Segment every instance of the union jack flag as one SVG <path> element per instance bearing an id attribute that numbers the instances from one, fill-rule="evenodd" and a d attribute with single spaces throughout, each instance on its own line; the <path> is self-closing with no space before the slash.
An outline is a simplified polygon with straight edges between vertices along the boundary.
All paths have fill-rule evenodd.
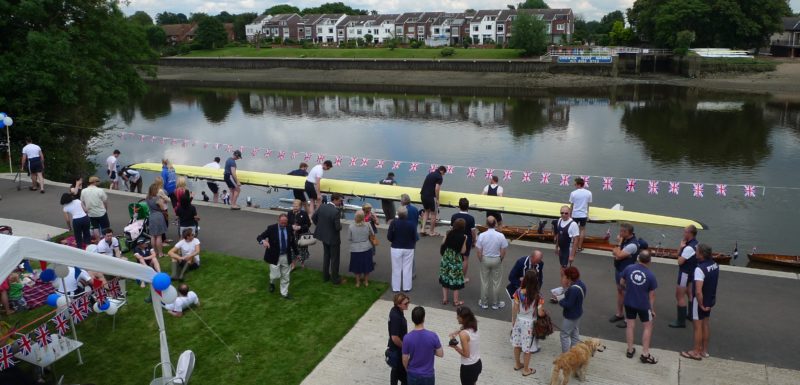
<path id="1" fill-rule="evenodd" d="M 756 191 L 756 186 L 752 185 L 745 185 L 744 188 L 744 196 L 747 197 L 755 197 Z"/>
<path id="2" fill-rule="evenodd" d="M 697 198 L 702 198 L 704 195 L 704 184 L 700 183 L 693 183 L 693 196 Z"/>
<path id="3" fill-rule="evenodd" d="M 239 151 L 243 153 L 245 149 L 245 146 L 240 146 L 239 149 Z"/>
<path id="4" fill-rule="evenodd" d="M 74 323 L 79 323 L 83 321 L 85 317 L 84 316 L 81 310 L 81 308 L 80 301 L 71 301 L 69 311 L 71 316 Z"/>
<path id="5" fill-rule="evenodd" d="M 679 182 L 669 182 L 669 193 L 672 194 L 677 195 L 679 194 L 680 184 Z"/>
<path id="6" fill-rule="evenodd" d="M 85 319 L 90 313 L 89 302 L 88 297 L 84 296 L 79 299 L 80 303 L 80 312 Z"/>
<path id="7" fill-rule="evenodd" d="M 416 162 L 412 162 L 409 168 L 409 172 L 416 172 L 419 165 L 420 164 Z"/>
<path id="8" fill-rule="evenodd" d="M 101 305 L 105 303 L 107 299 L 107 293 L 106 289 L 102 288 L 96 290 L 95 295 L 96 301 Z"/>
<path id="9" fill-rule="evenodd" d="M 635 192 L 636 184 L 636 180 L 634 179 L 627 179 L 626 193 L 627 192 Z"/>
<path id="10" fill-rule="evenodd" d="M 454 165 L 448 165 L 446 166 L 447 170 L 447 174 L 453 174 L 454 172 Z"/>
<path id="11" fill-rule="evenodd" d="M 40 347 L 45 347 L 51 342 L 51 338 L 49 332 L 47 328 L 47 323 L 44 323 L 35 329 L 36 339 Z"/>
<path id="12" fill-rule="evenodd" d="M 569 185 L 569 181 L 570 175 L 568 174 L 561 174 L 561 177 L 560 186 L 567 186 Z"/>
<path id="13" fill-rule="evenodd" d="M 468 167 L 467 177 L 470 178 L 475 178 L 477 169 L 476 167 Z"/>
<path id="14" fill-rule="evenodd" d="M 4 370 L 10 368 L 16 364 L 14 357 L 11 345 L 5 345 L 0 352 L 0 370 Z"/>
<path id="15" fill-rule="evenodd" d="M 306 152 L 304 156 L 304 160 L 305 162 L 309 162 L 312 156 L 312 153 Z"/>
<path id="16" fill-rule="evenodd" d="M 65 335 L 69 329 L 69 325 L 67 317 L 62 313 L 58 313 L 52 320 L 56 327 L 56 329 L 59 335 Z"/>
<path id="17" fill-rule="evenodd" d="M 166 142 L 166 139 L 168 138 L 162 137 L 160 138 L 160 142 L 163 146 Z"/>
<path id="18" fill-rule="evenodd" d="M 727 185 L 725 184 L 716 184 L 716 195 L 721 196 L 727 196 Z"/>
<path id="19" fill-rule="evenodd" d="M 293 160 L 297 157 L 299 153 L 295 151 L 293 151 L 291 155 L 291 159 Z"/>
<path id="20" fill-rule="evenodd" d="M 398 161 L 394 161 L 391 169 L 394 170 L 400 169 L 399 168 L 402 162 Z"/>
<path id="21" fill-rule="evenodd" d="M 485 168 L 485 179 L 491 179 L 493 175 L 495 170 L 487 168 L 486 170 Z"/>
<path id="22" fill-rule="evenodd" d="M 31 354 L 32 350 L 32 342 L 28 335 L 27 334 L 23 334 L 19 339 L 17 342 L 21 352 L 25 355 L 27 355 Z"/>
<path id="23" fill-rule="evenodd" d="M 551 175 L 551 173 L 547 172 L 542 172 L 541 175 L 540 184 L 548 184 L 550 183 L 549 179 Z"/>
<path id="24" fill-rule="evenodd" d="M 150 136 L 150 142 L 153 143 L 155 142 L 156 138 L 155 136 Z"/>
<path id="25" fill-rule="evenodd" d="M 317 159 L 317 163 L 319 164 L 323 163 L 325 159 L 325 155 L 323 154 L 318 154 Z"/>
<path id="26" fill-rule="evenodd" d="M 611 177 L 603 177 L 603 185 L 602 190 L 605 191 L 609 191 L 613 190 L 613 178 Z"/>
<path id="27" fill-rule="evenodd" d="M 438 166 L 437 164 L 430 164 L 429 172 L 433 172 L 437 170 Z"/>
<path id="28" fill-rule="evenodd" d="M 659 182 L 654 180 L 650 180 L 649 182 L 648 180 L 648 194 L 654 195 L 658 195 L 659 189 Z"/>
<path id="29" fill-rule="evenodd" d="M 382 169 L 384 165 L 385 161 L 386 160 L 378 160 L 376 165 L 375 168 L 378 169 Z"/>
<path id="30" fill-rule="evenodd" d="M 363 167 L 368 166 L 370 158 L 362 158 L 361 161 L 361 167 Z"/>
<path id="31" fill-rule="evenodd" d="M 145 135 L 139 135 L 140 142 L 144 142 Z"/>
<path id="32" fill-rule="evenodd" d="M 178 140 L 179 139 L 172 138 L 171 141 L 171 145 L 173 145 L 173 146 L 177 144 Z"/>
<path id="33" fill-rule="evenodd" d="M 358 158 L 356 157 L 351 157 L 350 162 L 350 166 L 353 167 L 357 165 Z"/>
<path id="34" fill-rule="evenodd" d="M 334 165 L 338 167 L 339 166 L 341 166 L 342 162 L 342 156 L 336 156 L 335 158 Z"/>
<path id="35" fill-rule="evenodd" d="M 116 298 L 121 296 L 122 294 L 121 286 L 119 282 L 119 278 L 116 278 L 109 282 L 110 294 L 110 296 Z"/>
<path id="36" fill-rule="evenodd" d="M 523 171 L 522 182 L 523 183 L 527 183 L 531 182 L 531 177 L 532 171 Z"/>
<path id="37" fill-rule="evenodd" d="M 585 187 L 588 188 L 589 186 L 589 182 L 590 176 L 582 176 L 582 178 L 584 181 Z"/>
<path id="38" fill-rule="evenodd" d="M 508 181 L 511 180 L 513 172 L 513 170 L 504 170 L 504 175 L 503 179 L 504 181 Z"/>
<path id="39" fill-rule="evenodd" d="M 279 151 L 278 156 L 279 160 L 284 160 L 286 155 L 286 152 L 284 151 Z"/>
<path id="40" fill-rule="evenodd" d="M 269 149 L 268 148 L 265 152 L 264 157 L 267 158 L 271 157 L 273 150 Z"/>
<path id="41" fill-rule="evenodd" d="M 226 144 L 225 147 L 225 152 L 231 152 L 233 151 L 233 147 L 232 145 Z"/>

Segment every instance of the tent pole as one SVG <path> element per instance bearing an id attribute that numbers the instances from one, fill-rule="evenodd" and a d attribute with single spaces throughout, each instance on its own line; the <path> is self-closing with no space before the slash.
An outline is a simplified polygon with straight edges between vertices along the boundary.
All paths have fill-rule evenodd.
<path id="1" fill-rule="evenodd" d="M 173 375 L 171 362 L 169 352 L 169 348 L 164 324 L 163 311 L 161 307 L 161 296 L 153 289 L 151 283 L 151 291 L 152 305 L 154 310 L 157 323 L 159 329 L 160 349 L 160 355 L 162 371 L 162 379 L 172 379 Z"/>
<path id="2" fill-rule="evenodd" d="M 70 305 L 72 301 L 66 290 L 65 278 L 61 277 L 62 286 L 67 303 L 67 315 L 72 331 L 73 340 L 78 343 L 78 340 L 75 325 L 73 319 L 69 314 Z M 77 353 L 79 360 L 79 365 L 83 365 L 82 356 L 79 348 L 78 347 Z"/>

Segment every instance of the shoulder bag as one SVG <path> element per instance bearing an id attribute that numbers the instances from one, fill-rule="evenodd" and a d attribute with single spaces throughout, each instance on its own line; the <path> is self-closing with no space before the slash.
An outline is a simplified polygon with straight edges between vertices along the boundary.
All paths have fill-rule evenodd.
<path id="1" fill-rule="evenodd" d="M 380 243 L 379 239 L 376 237 L 375 233 L 372 232 L 372 229 L 370 229 L 369 238 L 369 240 L 373 247 L 377 247 Z"/>
<path id="2" fill-rule="evenodd" d="M 543 316 L 538 316 L 538 306 L 540 301 L 538 295 L 535 301 L 537 307 L 536 312 L 537 317 L 534 323 L 534 336 L 538 339 L 543 340 L 554 332 L 554 327 L 551 319 L 549 315 L 546 310 Z"/>
<path id="3" fill-rule="evenodd" d="M 306 233 L 300 235 L 297 241 L 298 246 L 301 247 L 307 247 L 316 244 L 317 241 L 312 233 Z"/>

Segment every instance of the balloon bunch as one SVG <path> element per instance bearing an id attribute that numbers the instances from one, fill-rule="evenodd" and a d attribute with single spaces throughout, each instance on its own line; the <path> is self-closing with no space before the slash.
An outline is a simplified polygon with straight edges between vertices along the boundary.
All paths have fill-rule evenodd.
<path id="1" fill-rule="evenodd" d="M 54 264 L 53 266 L 42 271 L 39 278 L 44 282 L 51 282 L 58 278 L 65 278 L 69 273 L 69 267 L 61 264 Z M 96 313 L 100 313 L 104 312 L 109 315 L 115 315 L 119 307 L 111 301 L 105 299 L 102 303 L 98 301 L 93 305 L 93 309 Z M 47 297 L 47 304 L 60 310 L 67 306 L 67 300 L 65 296 L 54 292 Z"/>
<path id="2" fill-rule="evenodd" d="M 5 128 L 3 127 L 9 126 L 9 127 L 13 125 L 13 119 L 5 113 L 4 112 L 0 112 L 0 128 Z"/>
<path id="3" fill-rule="evenodd" d="M 153 278 L 152 283 L 153 288 L 156 292 L 161 298 L 161 302 L 165 304 L 169 304 L 174 303 L 178 295 L 177 291 L 174 286 L 171 285 L 171 277 L 165 273 L 161 272 L 155 274 Z"/>

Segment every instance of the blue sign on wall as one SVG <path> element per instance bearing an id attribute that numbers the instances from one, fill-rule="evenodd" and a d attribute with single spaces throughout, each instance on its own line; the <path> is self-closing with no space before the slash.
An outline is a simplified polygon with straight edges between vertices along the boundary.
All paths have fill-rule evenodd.
<path id="1" fill-rule="evenodd" d="M 565 63 L 582 64 L 589 63 L 612 64 L 612 56 L 558 56 L 558 63 Z"/>

